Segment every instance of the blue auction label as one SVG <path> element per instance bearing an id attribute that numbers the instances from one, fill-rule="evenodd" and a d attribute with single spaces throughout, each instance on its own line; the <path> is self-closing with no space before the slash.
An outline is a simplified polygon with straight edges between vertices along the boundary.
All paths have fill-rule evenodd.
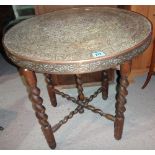
<path id="1" fill-rule="evenodd" d="M 103 52 L 101 51 L 95 51 L 93 52 L 92 53 L 93 58 L 94 57 L 99 57 L 107 55 Z"/>

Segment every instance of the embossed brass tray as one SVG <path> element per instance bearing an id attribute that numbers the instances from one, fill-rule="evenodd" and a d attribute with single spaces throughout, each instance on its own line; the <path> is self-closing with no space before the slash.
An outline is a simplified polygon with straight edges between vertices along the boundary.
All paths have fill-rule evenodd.
<path id="1" fill-rule="evenodd" d="M 22 67 L 41 72 L 59 74 L 73 74 L 93 72 L 113 67 L 127 60 L 131 59 L 145 50 L 148 46 L 151 40 L 152 26 L 147 18 L 139 14 L 121 9 L 104 7 L 90 7 L 88 8 L 75 8 L 58 11 L 34 17 L 30 19 L 23 21 L 12 28 L 5 34 L 3 42 L 8 55 L 13 62 Z"/>

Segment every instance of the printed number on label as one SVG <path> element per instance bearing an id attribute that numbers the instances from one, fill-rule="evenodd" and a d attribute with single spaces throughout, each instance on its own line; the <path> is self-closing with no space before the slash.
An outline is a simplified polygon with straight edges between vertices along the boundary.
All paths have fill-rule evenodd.
<path id="1" fill-rule="evenodd" d="M 94 57 L 99 57 L 107 55 L 103 52 L 101 51 L 100 51 L 96 51 L 92 53 L 93 58 Z"/>

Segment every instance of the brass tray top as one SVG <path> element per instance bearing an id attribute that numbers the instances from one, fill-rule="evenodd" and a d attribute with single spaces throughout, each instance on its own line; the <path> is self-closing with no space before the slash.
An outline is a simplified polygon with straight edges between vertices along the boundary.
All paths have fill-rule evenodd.
<path id="1" fill-rule="evenodd" d="M 82 8 L 76 8 L 61 10 L 33 17 L 24 21 L 23 21 L 7 31 L 3 39 L 3 43 L 8 56 L 13 62 L 21 67 L 40 72 L 44 72 L 58 74 L 73 74 L 93 72 L 110 68 L 129 60 L 141 53 L 149 46 L 152 33 L 152 26 L 149 20 L 145 17 L 137 13 L 121 9 L 105 7 L 86 7 Z"/>

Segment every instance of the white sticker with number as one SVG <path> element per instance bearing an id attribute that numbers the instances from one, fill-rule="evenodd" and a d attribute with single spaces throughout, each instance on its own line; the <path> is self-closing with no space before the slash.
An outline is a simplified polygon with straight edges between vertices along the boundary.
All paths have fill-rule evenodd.
<path id="1" fill-rule="evenodd" d="M 92 54 L 93 57 L 99 57 L 107 55 L 103 52 L 101 51 L 94 51 Z"/>

